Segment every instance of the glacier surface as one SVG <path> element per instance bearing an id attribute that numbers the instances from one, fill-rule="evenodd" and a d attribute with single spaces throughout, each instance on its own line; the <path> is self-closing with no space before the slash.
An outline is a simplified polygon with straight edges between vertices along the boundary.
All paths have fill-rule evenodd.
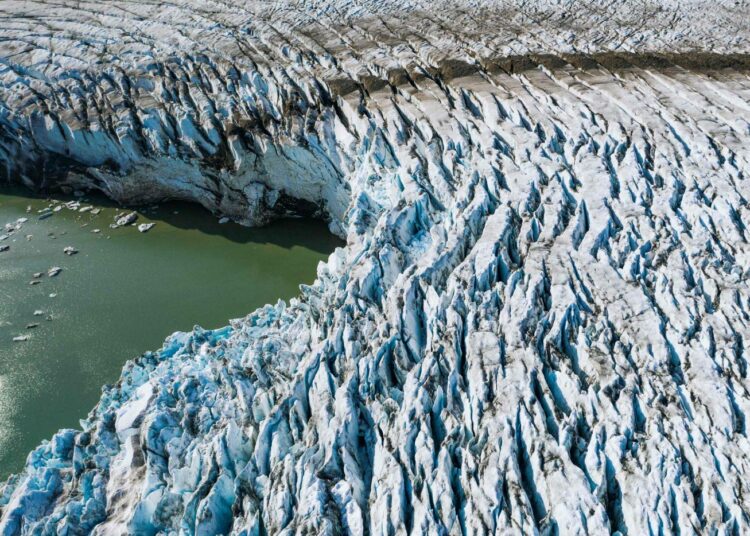
<path id="1" fill-rule="evenodd" d="M 348 243 L 318 267 L 317 279 L 294 300 L 264 307 L 220 330 L 172 334 L 161 348 L 127 363 L 117 384 L 104 387 L 100 402 L 78 430 L 62 430 L 30 454 L 24 471 L 0 486 L 0 535 L 16 534 L 562 534 L 744 534 L 750 530 L 750 446 L 748 442 L 750 309 L 748 229 L 750 185 L 750 5 L 746 2 L 486 0 L 452 2 L 308 0 L 272 2 L 4 1 L 0 5 L 0 179 L 38 188 L 96 189 L 127 204 L 174 198 L 196 201 L 221 216 L 254 225 L 288 212 L 319 215 Z"/>

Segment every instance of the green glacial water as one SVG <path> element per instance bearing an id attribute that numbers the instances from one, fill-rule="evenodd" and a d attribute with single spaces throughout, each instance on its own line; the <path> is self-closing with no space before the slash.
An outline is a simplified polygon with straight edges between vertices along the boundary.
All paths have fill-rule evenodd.
<path id="1" fill-rule="evenodd" d="M 125 361 L 160 347 L 166 336 L 175 331 L 189 331 L 195 324 L 214 329 L 263 305 L 297 296 L 300 284 L 313 282 L 317 265 L 343 242 L 330 234 L 323 222 L 304 219 L 281 220 L 263 228 L 251 229 L 232 223 L 222 223 L 198 206 L 169 203 L 137 211 L 139 223 L 157 223 L 147 234 L 132 226 L 110 229 L 116 215 L 126 210 L 99 199 L 75 199 L 74 209 L 65 207 L 42 220 L 38 211 L 73 201 L 70 197 L 55 202 L 31 197 L 27 192 L 0 190 L 0 239 L 5 225 L 28 217 L 22 227 L 0 242 L 10 249 L 0 253 L 0 480 L 22 469 L 27 453 L 60 428 L 77 426 L 98 401 L 102 384 L 115 382 Z M 55 265 L 63 270 L 53 278 L 46 274 Z M 63 251 L 69 245 L 79 252 L 69 257 Z M 43 272 L 36 285 L 31 283 L 38 272 Z M 85 208 L 91 206 L 100 209 L 99 215 Z M 18 337 L 29 337 L 23 341 L 13 341 Z"/>

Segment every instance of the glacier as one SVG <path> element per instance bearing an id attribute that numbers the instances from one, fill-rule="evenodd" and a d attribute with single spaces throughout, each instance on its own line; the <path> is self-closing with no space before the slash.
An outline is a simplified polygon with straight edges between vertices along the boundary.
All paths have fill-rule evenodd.
<path id="1" fill-rule="evenodd" d="M 749 355 L 750 335 L 750 207 L 750 5 L 747 1 L 385 0 L 283 0 L 278 2 L 5 0 L 0 5 L 0 180 L 43 190 L 96 190 L 129 205 L 175 198 L 200 203 L 218 216 L 257 226 L 286 213 L 320 216 L 347 242 L 318 267 L 316 281 L 288 303 L 268 305 L 221 329 L 172 334 L 161 348 L 129 362 L 78 430 L 62 430 L 29 454 L 24 471 L 0 485 L 0 534 L 520 534 L 742 534 L 750 531 Z"/>

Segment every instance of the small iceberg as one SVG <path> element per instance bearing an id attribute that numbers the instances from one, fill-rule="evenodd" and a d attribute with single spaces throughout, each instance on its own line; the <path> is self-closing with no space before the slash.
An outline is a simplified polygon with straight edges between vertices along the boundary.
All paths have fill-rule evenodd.
<path id="1" fill-rule="evenodd" d="M 137 220 L 138 216 L 136 212 L 133 212 L 120 216 L 116 219 L 116 226 L 124 226 L 129 225 L 133 223 Z"/>

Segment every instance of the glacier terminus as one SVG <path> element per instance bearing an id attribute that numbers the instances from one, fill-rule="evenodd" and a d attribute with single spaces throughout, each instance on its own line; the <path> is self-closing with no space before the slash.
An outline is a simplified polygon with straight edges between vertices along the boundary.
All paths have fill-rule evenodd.
<path id="1" fill-rule="evenodd" d="M 750 534 L 749 350 L 750 344 L 750 2 L 719 0 L 407 0 L 151 1 L 3 0 L 0 4 L 0 180 L 35 189 L 97 191 L 128 205 L 175 199 L 199 203 L 220 217 L 255 226 L 287 214 L 321 217 L 347 243 L 318 266 L 317 277 L 297 298 L 261 308 L 221 329 L 175 333 L 159 348 L 129 362 L 78 429 L 63 429 L 30 453 L 24 471 L 0 485 L 0 535 L 351 534 L 355 535 L 604 534 Z"/>

